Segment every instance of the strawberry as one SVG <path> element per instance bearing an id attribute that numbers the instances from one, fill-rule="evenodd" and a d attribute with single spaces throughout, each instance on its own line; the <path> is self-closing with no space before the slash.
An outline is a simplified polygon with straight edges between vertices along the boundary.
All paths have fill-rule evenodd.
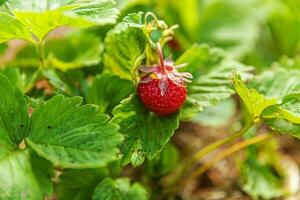
<path id="1" fill-rule="evenodd" d="M 192 75 L 186 72 L 181 73 L 176 70 L 179 68 L 185 66 L 185 64 L 182 64 L 175 66 L 173 61 L 169 59 L 165 60 L 163 58 L 162 50 L 158 44 L 158 52 L 160 59 L 160 63 L 152 66 L 142 66 L 138 69 L 146 75 L 142 77 L 138 85 L 138 94 L 141 100 L 145 107 L 157 114 L 161 116 L 168 115 L 175 112 L 180 109 L 184 102 L 186 98 L 187 91 L 185 86 L 184 81 L 190 82 Z"/>

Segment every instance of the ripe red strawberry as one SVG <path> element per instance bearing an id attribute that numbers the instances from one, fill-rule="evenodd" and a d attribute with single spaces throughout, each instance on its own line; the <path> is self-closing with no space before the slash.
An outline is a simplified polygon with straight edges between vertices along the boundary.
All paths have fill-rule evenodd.
<path id="1" fill-rule="evenodd" d="M 141 80 L 138 85 L 138 94 L 145 107 L 157 114 L 163 116 L 168 115 L 177 111 L 183 104 L 185 100 L 186 96 L 186 88 L 183 81 L 190 81 L 187 79 L 192 78 L 191 74 L 185 72 L 181 73 L 177 71 L 177 68 L 185 66 L 185 64 L 174 66 L 174 62 L 168 59 L 163 61 L 163 55 L 160 47 L 158 44 L 158 51 L 160 58 L 160 63 L 152 66 L 142 66 L 138 69 L 147 74 Z"/>

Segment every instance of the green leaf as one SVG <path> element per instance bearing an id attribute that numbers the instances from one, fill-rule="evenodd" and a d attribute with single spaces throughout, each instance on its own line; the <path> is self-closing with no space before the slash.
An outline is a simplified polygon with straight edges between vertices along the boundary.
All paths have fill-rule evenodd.
<path id="1" fill-rule="evenodd" d="M 205 73 L 207 73 L 211 70 L 218 65 L 223 62 L 224 59 L 227 59 L 228 55 L 221 49 L 213 47 L 211 47 L 205 44 L 193 44 L 190 48 L 185 51 L 176 61 L 176 64 L 188 63 L 185 67 L 181 68 L 181 71 L 185 71 L 189 72 L 194 75 L 193 76 L 197 78 Z"/>
<path id="2" fill-rule="evenodd" d="M 247 111 L 250 116 L 251 120 L 254 121 L 258 120 L 260 116 L 264 109 L 272 105 L 276 104 L 277 100 L 277 99 L 272 98 L 268 99 L 264 97 L 264 96 L 260 94 L 254 89 L 248 89 L 246 85 L 244 84 L 239 75 L 235 74 L 233 78 L 233 81 L 234 87 L 237 93 L 241 99 L 245 106 Z"/>
<path id="3" fill-rule="evenodd" d="M 1 43 L 0 46 L 0 56 L 1 56 L 5 53 L 8 48 L 8 47 L 7 43 Z"/>
<path id="4" fill-rule="evenodd" d="M 300 70 L 285 69 L 283 68 L 277 67 L 279 68 L 274 68 L 263 73 L 255 77 L 250 83 L 250 87 L 254 88 L 259 92 L 267 97 L 271 98 L 275 97 L 276 98 L 282 97 L 292 92 L 295 92 L 300 91 Z"/>
<path id="5" fill-rule="evenodd" d="M 146 31 L 146 27 L 135 21 L 140 21 L 143 14 L 131 14 L 124 18 L 122 22 L 118 23 L 112 30 L 107 33 L 105 40 L 105 49 L 104 62 L 106 67 L 115 74 L 123 78 L 131 80 L 133 79 L 134 72 L 136 67 L 141 64 L 142 59 L 143 59 L 146 46 L 149 37 Z M 137 15 L 140 17 L 137 19 Z"/>
<path id="6" fill-rule="evenodd" d="M 59 70 L 53 69 L 47 69 L 43 71 L 44 76 L 48 78 L 49 82 L 54 88 L 56 93 L 62 94 L 70 96 L 77 96 L 82 95 L 82 93 L 87 86 L 87 83 L 84 77 L 84 75 L 82 71 L 77 69 L 78 70 L 68 70 L 67 72 L 63 72 Z"/>
<path id="7" fill-rule="evenodd" d="M 46 63 L 47 66 L 59 69 L 65 71 L 78 68 L 87 67 L 99 64 L 101 60 L 101 55 L 104 48 L 102 43 L 99 37 L 92 33 L 87 31 L 73 31 L 65 37 L 59 39 L 53 40 L 48 41 L 45 45 Z"/>
<path id="8" fill-rule="evenodd" d="M 82 28 L 99 25 L 103 25 L 115 23 L 117 16 L 119 12 L 114 6 L 114 2 L 110 0 L 82 1 L 72 1 L 68 0 L 61 3 L 54 1 L 41 1 L 41 3 L 38 3 L 32 0 L 28 2 L 24 3 L 20 1 L 15 2 L 11 0 L 8 4 L 13 13 L 19 21 L 23 24 L 35 35 L 40 39 L 38 40 L 43 40 L 48 33 L 54 29 L 61 26 L 67 26 L 71 27 Z"/>
<path id="9" fill-rule="evenodd" d="M 29 117 L 27 111 L 27 107 L 25 99 L 21 91 L 12 85 L 7 78 L 0 74 L 0 94 L 1 92 L 0 99 L 0 142 L 2 147 L 0 153 L 0 159 L 4 157 L 10 151 L 17 148 L 19 144 L 26 135 L 28 129 L 29 123 Z"/>
<path id="10" fill-rule="evenodd" d="M 166 9 L 169 9 L 162 13 L 169 16 L 171 22 L 178 23 L 182 28 L 181 32 L 191 41 L 195 41 L 201 43 L 205 42 L 223 49 L 227 52 L 229 52 L 237 58 L 241 58 L 251 51 L 255 50 L 257 39 L 258 41 L 260 35 L 261 25 L 267 22 L 273 11 L 276 11 L 278 2 L 270 1 L 243 1 L 237 2 L 232 0 L 214 1 L 203 2 L 196 0 L 190 0 L 189 3 L 178 1 L 171 3 L 165 0 Z"/>
<path id="11" fill-rule="evenodd" d="M 59 95 L 50 99 L 49 101 L 38 104 L 33 113 L 31 119 L 30 131 L 26 140 L 29 146 L 33 148 L 39 155 L 49 160 L 56 166 L 67 168 L 83 168 L 102 167 L 106 165 L 107 163 L 117 159 L 118 150 L 116 147 L 122 140 L 122 136 L 117 133 L 118 127 L 116 124 L 108 123 L 108 116 L 98 113 L 97 107 L 90 105 L 81 105 L 82 101 L 80 97 L 65 98 L 65 97 Z"/>
<path id="12" fill-rule="evenodd" d="M 178 112 L 166 117 L 162 117 L 158 116 L 153 113 L 148 111 L 142 104 L 136 95 L 132 95 L 120 103 L 113 111 L 113 117 L 112 121 L 119 124 L 122 132 L 125 138 L 124 142 L 121 148 L 123 155 L 123 163 L 126 164 L 131 161 L 134 165 L 139 155 L 139 160 L 143 160 L 144 156 L 151 160 L 159 153 L 168 142 L 176 129 L 178 128 L 179 124 L 179 112 Z M 141 161 L 136 163 L 141 164 Z"/>
<path id="13" fill-rule="evenodd" d="M 120 178 L 115 180 L 108 178 L 106 179 L 105 179 L 99 184 L 95 190 L 93 197 L 93 200 L 148 200 L 148 196 L 147 192 L 140 184 L 136 183 L 131 184 L 129 179 L 127 178 Z"/>
<path id="14" fill-rule="evenodd" d="M 157 177 L 168 174 L 170 172 L 178 166 L 179 158 L 179 153 L 175 146 L 170 144 L 167 144 L 161 152 L 151 161 L 150 160 L 147 166 L 147 169 L 151 176 Z"/>
<path id="15" fill-rule="evenodd" d="M 194 122 L 199 123 L 206 126 L 215 127 L 221 127 L 226 125 L 232 118 L 235 115 L 237 107 L 236 103 L 234 99 L 225 99 L 223 100 L 222 100 L 215 106 L 205 108 L 204 110 L 191 119 Z M 222 112 L 219 111 L 221 110 Z"/>
<path id="16" fill-rule="evenodd" d="M 13 67 L 20 68 L 27 68 L 25 69 L 34 68 L 38 68 L 40 64 L 39 59 L 39 57 L 35 46 L 33 45 L 28 44 L 20 49 L 16 54 L 14 58 L 8 62 L 8 65 Z"/>
<path id="17" fill-rule="evenodd" d="M 276 105 L 271 106 L 266 109 L 263 114 L 263 116 L 265 119 L 272 118 L 280 118 L 285 119 L 293 123 L 297 123 L 300 124 L 300 109 L 299 111 L 300 105 L 300 93 L 292 93 L 282 98 L 281 103 Z"/>
<path id="18" fill-rule="evenodd" d="M 6 13 L 4 13 L 0 12 L 0 27 L 4 27 L 6 28 L 1 28 L 0 33 L 0 43 L 1 43 L 14 39 L 23 39 L 31 42 L 35 42 L 34 41 L 32 37 L 32 34 L 27 30 L 25 26 L 12 16 Z"/>
<path id="19" fill-rule="evenodd" d="M 14 10 L 15 9 L 19 10 L 36 11 L 40 11 L 56 9 L 60 7 L 61 6 L 74 2 L 74 0 L 43 0 L 39 1 L 29 0 L 25 1 L 19 0 L 7 0 L 7 3 L 10 8 L 10 9 Z"/>
<path id="20" fill-rule="evenodd" d="M 78 30 L 67 33 L 64 37 L 48 40 L 45 43 L 45 59 L 46 57 L 45 65 L 49 68 L 56 68 L 62 71 L 66 71 L 74 69 L 93 66 L 98 65 L 101 61 L 104 48 L 102 42 L 98 36 L 91 32 L 86 30 Z M 40 63 L 38 54 L 34 45 L 26 45 L 17 52 L 15 58 L 9 62 L 9 66 L 10 65 L 17 67 L 39 67 Z"/>
<path id="21" fill-rule="evenodd" d="M 266 108 L 262 114 L 262 116 L 265 122 L 274 130 L 280 133 L 284 134 L 288 134 L 298 138 L 300 138 L 300 109 L 299 111 L 300 105 L 300 93 L 292 93 L 282 98 L 281 102 L 278 104 Z"/>
<path id="22" fill-rule="evenodd" d="M 134 86 L 132 82 L 128 80 L 122 79 L 117 76 L 110 73 L 105 72 L 105 73 L 96 76 L 93 81 L 88 91 L 87 98 L 87 102 L 95 104 L 99 106 L 99 108 L 100 112 L 105 113 L 111 113 L 112 109 L 117 105 L 124 99 L 128 97 L 134 90 Z"/>
<path id="23" fill-rule="evenodd" d="M 10 153 L 10 155 L 0 161 L 0 168 L 1 166 L 0 177 L 1 184 L 0 191 L 0 200 L 14 200 L 18 199 L 35 200 L 39 200 L 45 197 L 50 197 L 52 190 L 52 185 L 51 178 L 53 174 L 50 164 L 45 160 L 39 157 L 35 154 L 27 150 Z"/>
<path id="24" fill-rule="evenodd" d="M 182 69 L 182 71 L 186 71 L 192 73 L 194 78 L 191 83 L 187 85 L 188 93 L 187 99 L 182 110 L 181 115 L 182 119 L 188 119 L 204 109 L 204 107 L 212 106 L 217 104 L 220 100 L 228 98 L 234 93 L 231 80 L 233 71 L 240 73 L 245 80 L 251 78 L 250 72 L 252 69 L 252 67 L 246 66 L 233 60 L 220 49 L 216 48 L 212 48 L 207 45 L 201 45 L 195 44 L 188 50 L 177 59 L 176 64 L 187 63 L 187 66 Z"/>
<path id="25" fill-rule="evenodd" d="M 81 200 L 92 199 L 92 195 L 94 190 L 99 183 L 102 179 L 109 176 L 108 170 L 104 168 L 101 168 L 97 169 L 86 169 L 78 170 L 70 169 L 63 171 L 63 174 L 59 177 L 59 181 L 57 187 L 58 199 L 63 200 Z"/>
<path id="26" fill-rule="evenodd" d="M 6 1 L 7 0 L 0 0 L 0 5 L 4 4 Z"/>
<path id="27" fill-rule="evenodd" d="M 255 199 L 261 199 L 259 198 L 267 199 L 271 199 L 283 195 L 284 193 L 283 186 L 284 188 L 283 178 L 277 168 L 276 169 L 277 153 L 274 158 L 274 153 L 275 149 L 272 149 L 271 154 L 263 156 L 272 156 L 271 158 L 265 157 L 260 159 L 259 157 L 262 152 L 257 152 L 258 148 L 257 146 L 252 146 L 247 148 L 248 155 L 245 161 L 241 163 L 241 174 L 240 178 L 243 190 L 249 194 Z M 272 163 L 268 163 L 267 159 L 271 159 Z M 272 147 L 268 146 L 268 152 Z M 267 143 L 263 145 L 268 145 Z"/>
<path id="28" fill-rule="evenodd" d="M 0 68 L 0 73 L 7 77 L 8 78 L 12 85 L 18 88 L 23 92 L 26 86 L 30 81 L 31 78 L 33 74 L 30 70 L 22 71 L 21 69 L 14 67 L 9 66 L 1 69 Z"/>

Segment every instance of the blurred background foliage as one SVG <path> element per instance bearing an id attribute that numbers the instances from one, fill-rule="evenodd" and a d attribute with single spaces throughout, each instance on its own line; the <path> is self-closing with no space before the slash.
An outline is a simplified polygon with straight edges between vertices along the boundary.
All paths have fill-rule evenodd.
<path id="1" fill-rule="evenodd" d="M 176 33 L 176 38 L 171 44 L 176 45 L 177 49 L 182 51 L 190 46 L 194 43 L 206 43 L 210 45 L 222 48 L 231 53 L 233 57 L 247 64 L 256 66 L 258 71 L 264 68 L 269 67 L 271 63 L 279 59 L 283 56 L 287 56 L 292 58 L 296 57 L 300 50 L 300 1 L 296 0 L 245 0 L 241 1 L 231 0 L 187 0 L 183 1 L 171 0 L 119 0 L 119 6 L 123 17 L 130 12 L 143 11 L 151 11 L 155 13 L 170 24 L 179 24 L 180 26 Z"/>

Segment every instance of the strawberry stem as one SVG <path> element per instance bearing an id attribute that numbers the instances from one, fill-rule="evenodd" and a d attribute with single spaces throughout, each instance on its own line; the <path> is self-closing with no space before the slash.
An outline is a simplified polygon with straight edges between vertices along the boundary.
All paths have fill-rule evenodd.
<path id="1" fill-rule="evenodd" d="M 164 65 L 164 61 L 162 49 L 160 43 L 157 43 L 157 51 L 159 55 L 160 61 L 160 66 L 162 73 L 166 74 L 167 72 L 166 66 Z"/>

